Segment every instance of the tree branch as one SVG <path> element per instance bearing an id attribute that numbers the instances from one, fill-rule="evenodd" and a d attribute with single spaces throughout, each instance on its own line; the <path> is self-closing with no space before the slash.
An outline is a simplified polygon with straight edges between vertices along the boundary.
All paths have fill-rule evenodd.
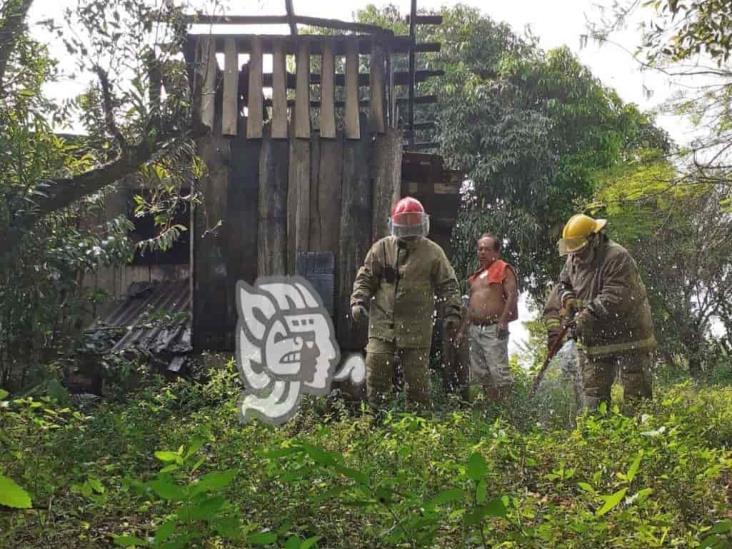
<path id="1" fill-rule="evenodd" d="M 7 234 L 0 236 L 0 254 L 12 253 L 17 247 L 25 233 L 32 228 L 43 217 L 67 207 L 86 196 L 90 195 L 134 172 L 156 157 L 179 146 L 183 139 L 194 139 L 201 136 L 201 132 L 170 135 L 155 142 L 143 141 L 136 145 L 123 150 L 116 160 L 73 177 L 46 181 L 46 196 L 36 199 L 34 209 L 12 221 Z"/>
<path id="2" fill-rule="evenodd" d="M 127 142 L 117 126 L 114 117 L 114 107 L 107 72 L 98 65 L 94 65 L 93 69 L 99 78 L 102 91 L 102 99 L 106 126 L 108 131 L 112 134 L 118 144 L 123 150 L 123 155 L 126 155 Z"/>
<path id="3" fill-rule="evenodd" d="M 0 96 L 4 96 L 4 76 L 10 56 L 15 47 L 24 25 L 25 18 L 33 0 L 9 0 L 4 6 L 0 14 Z"/>

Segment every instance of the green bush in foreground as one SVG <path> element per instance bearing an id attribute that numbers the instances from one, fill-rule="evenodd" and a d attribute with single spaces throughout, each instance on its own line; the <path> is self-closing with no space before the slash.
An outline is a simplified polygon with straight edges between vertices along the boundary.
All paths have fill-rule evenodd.
<path id="1" fill-rule="evenodd" d="M 536 422 L 512 421 L 535 404 L 518 396 L 507 411 L 448 410 L 426 418 L 396 411 L 376 419 L 364 410 L 351 415 L 338 400 L 309 400 L 295 419 L 282 428 L 239 423 L 235 406 L 238 390 L 233 369 L 217 371 L 208 383 L 154 381 L 127 402 L 106 403 L 88 412 L 59 407 L 44 399 L 7 401 L 0 413 L 0 472 L 31 494 L 31 510 L 0 509 L 0 547 L 78 546 L 223 547 L 267 546 L 305 549 L 309 547 L 728 547 L 730 527 L 729 485 L 732 475 L 732 388 L 677 385 L 664 392 L 634 417 L 622 416 L 614 409 L 578 419 L 574 428 L 540 428 Z"/>

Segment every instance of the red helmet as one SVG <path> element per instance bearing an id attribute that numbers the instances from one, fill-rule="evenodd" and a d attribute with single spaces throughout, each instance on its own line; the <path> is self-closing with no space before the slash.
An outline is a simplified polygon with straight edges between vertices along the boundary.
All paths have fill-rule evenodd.
<path id="1" fill-rule="evenodd" d="M 421 203 L 416 199 L 412 197 L 406 197 L 399 200 L 392 209 L 390 223 L 392 235 L 401 238 L 421 236 L 427 236 L 429 229 L 429 217 L 426 213 Z"/>

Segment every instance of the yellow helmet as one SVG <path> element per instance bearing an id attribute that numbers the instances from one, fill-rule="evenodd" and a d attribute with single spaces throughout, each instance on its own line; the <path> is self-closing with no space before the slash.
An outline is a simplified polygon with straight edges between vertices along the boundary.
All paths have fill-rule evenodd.
<path id="1" fill-rule="evenodd" d="M 583 249 L 588 243 L 588 237 L 592 234 L 599 233 L 607 224 L 607 220 L 603 219 L 595 219 L 583 214 L 576 214 L 570 218 L 563 228 L 562 238 L 558 243 L 559 252 L 561 256 L 575 253 Z"/>

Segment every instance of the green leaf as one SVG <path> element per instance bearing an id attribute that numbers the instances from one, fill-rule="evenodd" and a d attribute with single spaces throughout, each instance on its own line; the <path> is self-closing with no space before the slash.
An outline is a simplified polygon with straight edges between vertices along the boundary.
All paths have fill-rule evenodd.
<path id="1" fill-rule="evenodd" d="M 708 532 L 710 534 L 727 534 L 732 533 L 732 520 L 723 520 L 716 523 Z"/>
<path id="2" fill-rule="evenodd" d="M 595 491 L 593 487 L 589 484 L 585 482 L 579 482 L 578 485 L 581 489 L 587 492 L 591 493 L 595 493 Z"/>
<path id="3" fill-rule="evenodd" d="M 299 446 L 291 446 L 289 447 L 285 447 L 274 450 L 264 452 L 263 456 L 267 458 L 274 459 L 278 458 L 302 453 L 306 450 Z"/>
<path id="4" fill-rule="evenodd" d="M 177 452 L 169 451 L 156 451 L 154 454 L 157 459 L 165 463 L 176 462 L 182 458 Z"/>
<path id="5" fill-rule="evenodd" d="M 26 509 L 31 507 L 32 503 L 30 495 L 10 478 L 0 475 L 0 505 L 18 509 Z"/>
<path id="6" fill-rule="evenodd" d="M 336 454 L 322 449 L 314 446 L 304 444 L 303 446 L 310 457 L 317 463 L 323 465 L 335 465 L 338 461 L 340 456 Z"/>
<path id="7" fill-rule="evenodd" d="M 486 510 L 486 515 L 497 517 L 505 517 L 507 513 L 507 508 L 505 500 L 504 502 L 505 497 L 503 498 L 497 498 L 490 501 L 484 506 Z"/>
<path id="8" fill-rule="evenodd" d="M 478 506 L 472 509 L 466 516 L 465 520 L 467 525 L 475 525 L 480 523 L 486 516 L 499 517 L 505 517 L 507 513 L 507 509 L 502 499 L 498 498 L 488 502 L 487 504 Z"/>
<path id="9" fill-rule="evenodd" d="M 627 492 L 627 488 L 622 488 L 624 489 L 619 490 L 612 495 L 602 496 L 601 497 L 605 502 L 601 508 L 596 511 L 596 517 L 600 517 L 606 514 L 620 503 Z"/>
<path id="10" fill-rule="evenodd" d="M 9 394 L 9 392 L 2 389 L 0 389 L 0 400 L 2 400 L 6 398 Z"/>
<path id="11" fill-rule="evenodd" d="M 200 479 L 198 483 L 193 486 L 192 493 L 196 494 L 211 490 L 219 490 L 228 486 L 233 481 L 238 471 L 231 469 L 229 470 L 212 472 L 205 475 Z"/>
<path id="12" fill-rule="evenodd" d="M 300 549 L 301 545 L 300 540 L 298 537 L 293 535 L 288 539 L 284 545 L 284 549 Z"/>
<path id="13" fill-rule="evenodd" d="M 427 506 L 438 506 L 446 504 L 451 502 L 460 500 L 464 499 L 465 495 L 464 489 L 456 488 L 451 488 L 443 491 L 439 493 L 430 500 L 427 504 Z"/>
<path id="14" fill-rule="evenodd" d="M 466 473 L 469 479 L 477 481 L 484 477 L 487 473 L 487 465 L 482 455 L 476 452 L 473 452 L 470 457 L 467 464 Z"/>
<path id="15" fill-rule="evenodd" d="M 161 524 L 157 529 L 154 538 L 156 544 L 162 543 L 170 537 L 174 531 L 177 522 L 176 518 L 171 518 Z"/>
<path id="16" fill-rule="evenodd" d="M 148 485 L 160 498 L 168 500 L 179 501 L 185 498 L 185 490 L 172 482 L 170 478 L 164 477 L 160 477 L 148 483 Z"/>
<path id="17" fill-rule="evenodd" d="M 362 485 L 367 486 L 368 484 L 368 476 L 364 473 L 360 471 L 347 467 L 340 465 L 335 465 L 335 470 L 341 474 L 353 480 Z"/>
<path id="18" fill-rule="evenodd" d="M 643 451 L 641 450 L 636 457 L 632 463 L 627 473 L 627 480 L 629 483 L 632 482 L 638 472 L 643 455 Z"/>
<path id="19" fill-rule="evenodd" d="M 101 494 L 105 493 L 105 489 L 101 482 L 98 478 L 94 477 L 89 477 L 87 481 L 90 487 L 96 492 L 100 494 Z"/>
<path id="20" fill-rule="evenodd" d="M 134 536 L 124 535 L 119 536 L 112 536 L 115 544 L 125 547 L 145 546 L 148 544 L 143 540 Z"/>
<path id="21" fill-rule="evenodd" d="M 206 440 L 201 438 L 195 438 L 191 443 L 185 454 L 184 459 L 187 459 L 197 452 L 201 447 L 205 444 Z"/>
<path id="22" fill-rule="evenodd" d="M 247 536 L 247 542 L 251 544 L 258 545 L 266 545 L 275 543 L 277 540 L 277 535 L 273 532 L 261 532 Z"/>
<path id="23" fill-rule="evenodd" d="M 220 510 L 224 505 L 226 501 L 223 496 L 215 496 L 197 504 L 190 509 L 189 517 L 193 520 L 205 520 L 207 521 L 213 518 Z"/>
<path id="24" fill-rule="evenodd" d="M 299 549 L 309 549 L 317 544 L 317 543 L 321 538 L 321 536 L 313 536 L 309 538 L 308 538 L 302 542 Z"/>
<path id="25" fill-rule="evenodd" d="M 485 503 L 487 495 L 487 485 L 484 479 L 482 479 L 477 483 L 476 490 L 476 501 L 479 505 Z"/>
<path id="26" fill-rule="evenodd" d="M 241 539 L 241 524 L 239 519 L 235 517 L 225 517 L 223 518 L 219 518 L 214 522 L 211 523 L 214 529 L 224 538 L 235 541 Z"/>

